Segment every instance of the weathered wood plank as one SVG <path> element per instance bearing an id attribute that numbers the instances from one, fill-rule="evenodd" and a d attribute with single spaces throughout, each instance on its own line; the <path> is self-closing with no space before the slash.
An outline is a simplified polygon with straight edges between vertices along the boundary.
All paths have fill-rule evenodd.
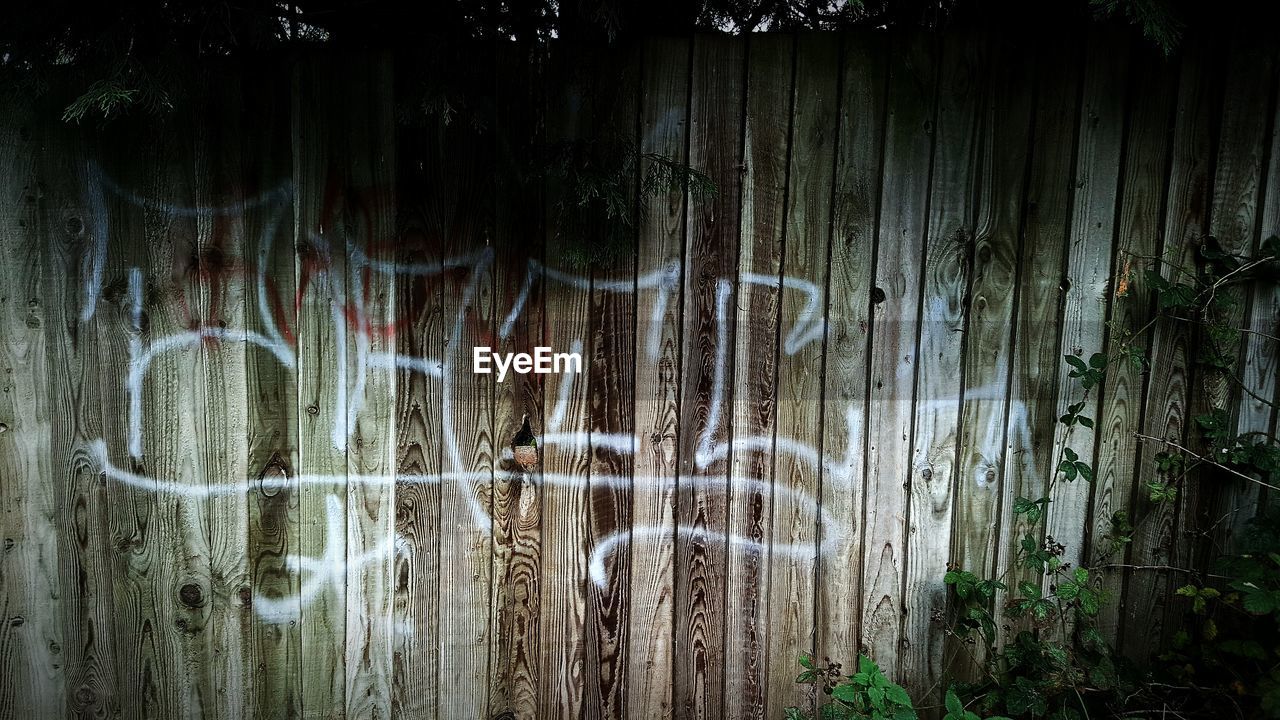
<path id="1" fill-rule="evenodd" d="M 346 717 L 346 593 L 344 568 L 347 558 L 347 450 L 350 437 L 348 415 L 351 380 L 348 363 L 349 326 L 344 311 L 348 299 L 346 238 L 343 221 L 348 208 L 341 163 L 339 127 L 333 127 L 327 119 L 343 117 L 331 79 L 340 64 L 330 61 L 299 67 L 294 79 L 292 121 L 296 252 L 298 472 L 302 479 L 299 503 L 299 542 L 295 565 L 310 558 L 312 567 L 296 569 L 302 574 L 301 641 L 302 712 L 305 717 L 338 718 Z"/>
<path id="2" fill-rule="evenodd" d="M 289 557 L 299 554 L 299 478 L 296 337 L 297 319 L 293 211 L 290 74 L 279 72 L 270 74 L 262 83 L 244 83 L 242 105 L 261 131 L 242 134 L 243 198 L 269 199 L 264 203 L 242 209 L 244 244 L 240 282 L 244 283 L 245 313 L 243 329 L 261 337 L 263 341 L 245 343 L 245 379 L 248 445 L 247 550 L 250 566 L 253 618 L 252 668 L 258 690 L 248 715 L 273 719 L 299 717 L 302 711 L 300 601 L 301 584 L 298 572 L 290 567 Z"/>
<path id="3" fill-rule="evenodd" d="M 635 333 L 636 310 L 635 283 L 636 235 L 627 225 L 617 223 L 627 230 L 600 228 L 596 234 L 610 244 L 611 261 L 597 263 L 591 268 L 589 335 L 584 340 L 584 372 L 587 376 L 588 451 L 590 456 L 588 521 L 591 582 L 587 585 L 586 648 L 587 687 L 584 719 L 626 718 L 631 715 L 627 702 L 628 669 L 631 555 L 618 547 L 619 540 L 630 537 L 635 437 L 633 417 L 636 344 Z M 634 137 L 638 121 L 639 68 L 625 53 L 600 63 L 593 73 L 593 102 L 599 103 L 596 132 L 606 136 L 614 132 Z M 638 208 L 639 177 L 631 177 L 623 188 L 628 206 L 625 211 L 632 220 Z"/>
<path id="4" fill-rule="evenodd" d="M 193 138 L 190 117 L 179 114 L 153 130 L 145 153 L 120 153 L 104 163 L 104 172 L 118 185 L 108 206 L 111 236 L 104 268 L 104 288 L 114 289 L 99 306 L 97 320 L 106 338 L 99 348 L 99 372 L 112 376 L 102 383 L 104 422 L 123 422 L 129 430 L 128 447 L 117 457 L 108 442 L 108 460 L 131 468 L 137 477 L 159 481 L 159 485 L 123 489 L 110 503 L 117 546 L 127 547 L 126 568 L 116 579 L 117 619 L 118 654 L 131 654 L 138 674 L 121 674 L 122 707 L 125 717 L 196 717 L 217 712 L 210 657 L 211 576 L 206 475 L 197 430 L 200 345 L 206 340 L 199 313 L 198 218 L 193 183 Z M 120 365 L 118 347 L 127 340 L 128 366 Z"/>
<path id="5" fill-rule="evenodd" d="M 1167 280 L 1185 279 L 1173 266 L 1194 267 L 1194 256 L 1207 228 L 1211 171 L 1213 156 L 1211 131 L 1219 100 L 1211 75 L 1214 68 L 1208 48 L 1196 41 L 1185 48 L 1177 70 L 1178 86 L 1163 223 L 1163 240 L 1159 254 L 1165 263 L 1143 263 L 1143 267 L 1160 272 Z M 1145 434 L 1186 445 L 1190 425 L 1190 390 L 1193 360 L 1190 327 L 1184 322 L 1162 320 L 1153 327 L 1150 352 L 1151 366 L 1143 418 Z M 1145 659 L 1157 650 L 1167 629 L 1177 625 L 1183 609 L 1169 597 L 1170 582 L 1181 582 L 1181 578 L 1145 571 L 1131 575 L 1124 602 L 1137 615 L 1126 617 L 1121 648 L 1133 658 Z M 1193 483 L 1181 482 L 1178 501 L 1169 507 L 1152 509 L 1159 514 L 1148 519 L 1135 535 L 1131 557 L 1134 564 L 1169 565 L 1190 561 L 1191 523 L 1176 522 L 1180 507 L 1194 508 Z M 1140 488 L 1156 478 L 1154 462 L 1140 463 L 1135 480 Z M 1143 452 L 1157 453 L 1164 448 L 1146 447 Z"/>
<path id="6" fill-rule="evenodd" d="M 726 37 L 701 36 L 694 38 L 689 140 L 689 164 L 705 173 L 716 186 L 716 195 L 688 205 L 684 267 L 680 437 L 680 475 L 677 487 L 676 613 L 674 698 L 677 716 L 706 719 L 723 717 L 724 661 L 724 613 L 726 598 L 727 553 L 724 538 L 727 529 L 725 480 L 729 462 L 713 453 L 718 444 L 733 441 L 724 402 L 732 402 L 732 391 L 724 386 L 733 371 L 730 355 L 734 341 L 734 323 L 729 311 L 735 301 L 733 278 L 737 267 L 741 179 L 740 175 L 745 56 L 743 45 Z"/>
<path id="7" fill-rule="evenodd" d="M 7 618 L 0 631 L 0 717 L 70 717 L 66 692 L 67 672 L 62 648 L 68 644 L 62 616 L 63 596 L 59 575 L 59 488 L 54 482 L 54 408 L 49 387 L 51 380 L 49 337 L 58 337 L 46 327 L 55 316 L 44 308 L 45 287 L 55 280 L 46 277 L 39 207 L 35 200 L 40 156 L 33 133 L 34 108 L 14 103 L 0 125 L 0 372 L 0 517 L 0 534 L 4 539 L 4 551 L 0 558 L 0 617 Z"/>
<path id="8" fill-rule="evenodd" d="M 1138 464 L 1150 462 L 1155 450 L 1143 453 L 1135 434 L 1142 429 L 1147 374 L 1145 366 L 1125 354 L 1130 344 L 1145 357 L 1149 336 L 1133 337 L 1147 323 L 1151 308 L 1150 291 L 1142 276 L 1142 267 L 1160 248 L 1169 153 L 1169 132 L 1176 92 L 1177 75 L 1165 71 L 1168 62 L 1142 46 L 1132 50 L 1133 73 L 1145 81 L 1134 83 L 1127 125 L 1116 234 L 1106 352 L 1111 359 L 1100 394 L 1102 409 L 1097 419 L 1098 455 L 1092 499 L 1089 559 L 1090 568 L 1128 561 L 1128 547 L 1115 547 L 1105 540 L 1114 512 L 1126 512 L 1135 524 L 1153 508 L 1145 499 L 1146 489 L 1133 486 Z M 1097 622 L 1105 637 L 1117 637 L 1122 616 L 1149 612 L 1150 607 L 1127 608 L 1123 592 L 1124 570 L 1101 571 L 1102 587 L 1116 600 L 1103 606 Z"/>
<path id="9" fill-rule="evenodd" d="M 820 506 L 827 522 L 822 537 L 823 552 L 818 554 L 818 589 L 816 654 L 851 664 L 860 650 L 862 539 L 869 382 L 867 373 L 870 345 L 874 256 L 881 189 L 887 83 L 887 39 L 876 32 L 846 36 L 840 60 L 842 81 L 832 208 L 833 223 L 825 313 L 825 365 Z"/>
<path id="10" fill-rule="evenodd" d="M 1086 360 L 1103 349 L 1106 315 L 1111 288 L 1111 260 L 1115 237 L 1116 206 L 1122 154 L 1123 130 L 1128 71 L 1127 56 L 1112 51 L 1114 41 L 1101 29 L 1090 33 L 1085 65 L 1076 154 L 1075 179 L 1067 260 L 1059 357 L 1075 353 Z M 1055 469 L 1066 448 L 1072 449 L 1084 463 L 1096 468 L 1096 435 L 1086 427 L 1056 424 L 1050 474 L 1054 478 L 1045 519 L 1045 533 L 1064 546 L 1062 562 L 1077 565 L 1087 556 L 1084 544 L 1086 533 L 1081 518 L 1087 517 L 1091 487 L 1082 477 L 1071 483 Z M 1084 401 L 1081 414 L 1097 421 L 1101 407 L 1098 387 L 1087 392 L 1063 370 L 1058 377 L 1055 412 L 1063 413 L 1068 405 Z"/>
<path id="11" fill-rule="evenodd" d="M 580 717 L 586 712 L 587 583 L 591 582 L 589 567 L 590 518 L 588 377 L 585 372 L 547 375 L 544 383 L 546 403 L 551 406 L 545 414 L 543 458 L 541 613 L 539 647 L 539 717 Z M 566 197 L 567 187 L 553 180 L 547 187 L 546 268 L 562 279 L 547 278 L 543 311 L 545 343 L 560 352 L 582 352 L 588 364 L 591 304 L 590 286 L 572 263 L 574 245 L 579 248 L 590 229 L 582 226 L 574 197 Z M 588 138 L 592 111 L 580 78 L 573 80 L 569 70 L 579 58 L 562 57 L 554 66 L 547 104 L 547 142 L 572 144 Z M 559 199 L 570 209 L 564 213 L 555 213 L 554 206 Z"/>
<path id="12" fill-rule="evenodd" d="M 1251 255 L 1258 242 L 1264 159 L 1269 149 L 1266 135 L 1270 119 L 1259 108 L 1260 98 L 1270 97 L 1275 90 L 1276 49 L 1247 42 L 1232 43 L 1227 60 L 1208 231 L 1224 252 L 1234 255 Z M 1214 347 L 1217 340 L 1205 334 L 1201 356 L 1220 355 L 1229 359 L 1230 366 L 1220 371 L 1206 366 L 1197 383 L 1202 388 L 1207 411 L 1224 411 L 1237 432 L 1256 431 L 1267 426 L 1269 395 L 1263 394 L 1261 402 L 1246 391 L 1267 390 L 1266 386 L 1254 387 L 1248 380 L 1247 355 L 1249 342 L 1232 340 L 1232 347 Z M 1223 473 L 1211 473 L 1213 489 L 1200 494 L 1199 522 L 1208 546 L 1201 548 L 1201 563 L 1231 549 L 1257 511 L 1260 486 Z M 1247 327 L 1247 298 L 1240 288 L 1227 285 L 1218 289 L 1224 302 L 1214 318 L 1229 328 Z"/>
<path id="13" fill-rule="evenodd" d="M 771 520 L 774 497 L 774 449 L 783 243 L 794 69 L 795 38 L 782 34 L 753 37 L 748 44 L 740 241 L 734 323 L 736 332 L 733 354 L 732 446 L 724 449 L 730 468 L 728 531 L 741 541 L 730 545 L 725 620 L 726 664 L 724 710 L 726 718 L 762 717 L 767 707 L 770 647 L 770 615 Z M 791 647 L 789 655 L 809 650 L 805 647 Z"/>
<path id="14" fill-rule="evenodd" d="M 124 571 L 129 545 L 116 542 L 133 534 L 115 536 L 116 519 L 111 514 L 119 488 L 101 483 L 104 453 L 116 458 L 126 458 L 126 424 L 102 416 L 106 395 L 122 404 L 128 365 L 126 336 L 103 333 L 93 321 L 111 239 L 104 197 L 92 148 L 93 136 L 83 136 L 50 122 L 30 127 L 32 147 L 39 143 L 58 151 L 36 153 L 36 178 L 21 187 L 21 201 L 33 212 L 27 238 L 39 251 L 44 285 L 42 295 L 30 309 L 42 312 L 48 359 L 47 395 L 51 410 L 51 480 L 61 512 L 56 514 L 58 583 L 62 599 L 63 659 L 67 673 L 65 696 L 66 715 L 92 719 L 121 712 L 121 703 L 134 696 L 121 695 L 119 677 L 137 668 L 131 654 L 117 654 L 116 624 L 132 619 L 116 612 L 117 579 Z M 108 353 L 112 362 L 99 361 Z"/>
<path id="15" fill-rule="evenodd" d="M 442 365 L 442 413 L 443 471 L 448 478 L 441 487 L 439 643 L 439 712 L 443 718 L 487 717 L 490 681 L 488 648 L 491 634 L 488 611 L 492 566 L 492 490 L 496 448 L 492 421 L 494 376 L 472 373 L 472 347 L 490 345 L 494 324 L 493 252 L 484 242 L 491 229 L 493 196 L 488 162 L 490 141 L 466 126 L 442 124 L 438 136 L 443 158 L 432 182 L 440 186 L 432 225 L 444 242 L 448 282 L 443 289 L 446 336 Z"/>
<path id="16" fill-rule="evenodd" d="M 440 374 L 446 336 L 454 319 L 443 315 L 445 230 L 433 212 L 434 201 L 443 187 L 434 175 L 441 166 L 439 142 L 432 132 L 414 128 L 399 132 L 397 158 L 397 227 L 394 251 L 397 262 L 421 270 L 396 276 L 396 323 L 395 350 L 404 362 L 396 377 L 396 533 L 404 542 L 394 553 L 392 715 L 398 718 L 438 717 L 440 636 L 439 625 L 442 465 L 442 380 Z"/>
<path id="17" fill-rule="evenodd" d="M 903 605 L 903 653 L 897 671 L 915 694 L 937 685 L 944 670 L 944 629 L 933 619 L 947 607 L 947 590 L 941 579 L 952 556 L 953 489 L 968 494 L 973 478 L 958 474 L 959 436 L 971 262 L 977 219 L 980 125 L 989 51 L 988 38 L 956 33 L 943 40 L 938 77 L 926 236 L 918 262 L 923 296 L 919 312 L 910 462 L 905 479 L 909 494 Z M 966 522 L 955 529 L 956 541 L 962 543 L 960 562 L 968 560 L 962 549 L 969 526 Z"/>
<path id="18" fill-rule="evenodd" d="M 780 315 L 781 344 L 777 363 L 777 444 L 774 455 L 774 495 L 772 505 L 772 551 L 769 563 L 768 703 L 763 717 L 781 717 L 787 706 L 808 705 L 815 699 L 814 687 L 795 684 L 795 667 L 782 660 L 815 650 L 816 563 L 826 528 L 819 501 L 823 430 L 824 355 L 822 297 L 828 286 L 832 196 L 839 93 L 838 77 L 839 45 L 834 35 L 805 38 L 797 48 L 789 162 Z"/>
<path id="19" fill-rule="evenodd" d="M 521 719 L 537 717 L 539 604 L 541 575 L 541 466 L 524 469 L 511 457 L 514 438 L 527 415 L 535 436 L 541 438 L 545 422 L 543 384 L 537 376 L 514 375 L 494 387 L 495 466 L 493 512 L 494 560 L 491 617 L 491 706 L 494 714 L 506 710 Z M 500 102 L 496 112 L 494 141 L 496 177 L 495 196 L 495 319 L 498 323 L 495 352 L 532 352 L 543 343 L 543 280 L 531 274 L 544 259 L 543 198 L 540 185 L 526 167 L 526 160 L 542 143 L 541 125 L 527 123 L 530 114 L 540 111 L 542 67 L 533 60 L 535 50 L 527 47 L 509 47 L 499 55 L 497 68 L 512 62 L 527 70 L 517 73 L 496 72 L 496 89 Z"/>
<path id="20" fill-rule="evenodd" d="M 635 450 L 631 554 L 631 649 L 629 660 L 628 704 L 635 715 L 665 720 L 673 717 L 675 539 L 676 533 L 675 498 L 680 411 L 681 273 L 687 189 L 677 187 L 670 192 L 647 199 L 638 218 L 637 287 L 650 311 L 637 310 L 637 353 L 645 354 L 635 362 Z M 688 40 L 651 40 L 643 48 L 640 152 L 657 154 L 678 163 L 686 162 L 689 106 L 690 45 Z"/>
<path id="21" fill-rule="evenodd" d="M 1036 91 L 1033 134 L 1027 194 L 1023 210 L 1022 247 L 1035 249 L 1021 254 L 1017 261 L 1019 284 L 1014 315 L 1015 342 L 1012 353 L 1006 445 L 1006 472 L 998 537 L 996 544 L 997 576 L 1007 574 L 1006 584 L 1012 588 L 1022 581 L 1038 581 L 1038 574 L 1019 566 L 1015 552 L 1020 538 L 1029 533 L 1038 542 L 1043 541 L 1044 521 L 1031 527 L 1011 510 L 1017 496 L 1035 500 L 1046 496 L 1053 465 L 1053 438 L 1060 413 L 1057 397 L 1058 376 L 1063 362 L 1059 350 L 1062 299 L 1066 288 L 1063 271 L 1070 224 L 1076 133 L 1082 74 L 1082 48 L 1065 41 L 1040 45 L 1033 54 Z M 1010 637 L 1003 622 L 996 629 L 1001 642 Z M 996 607 L 1000 607 L 1006 596 L 998 594 Z"/>
<path id="22" fill-rule="evenodd" d="M 1011 405 L 1009 396 L 1016 331 L 1014 320 L 1024 205 L 1026 201 L 1028 164 L 1031 158 L 1031 127 L 1035 88 L 1032 50 L 1016 41 L 997 40 L 991 51 L 993 57 L 981 127 L 981 187 L 972 255 L 972 271 L 963 376 L 963 405 L 961 409 L 953 558 L 953 563 L 982 577 L 995 577 L 1000 523 L 1012 522 L 1014 514 L 1002 515 L 1009 484 L 1007 448 Z M 981 643 L 966 650 L 951 642 L 947 647 L 948 665 L 962 675 L 973 673 L 972 660 L 986 660 Z"/>
<path id="23" fill-rule="evenodd" d="M 924 257 L 930 177 L 927 171 L 934 148 L 934 118 L 937 54 L 934 37 L 924 34 L 893 36 L 889 70 L 882 193 L 873 297 L 868 418 L 867 471 L 862 579 L 862 644 L 883 668 L 899 668 L 902 647 L 903 597 L 906 563 L 913 407 L 917 368 L 922 276 L 919 260 Z"/>
<path id="24" fill-rule="evenodd" d="M 395 375 L 386 365 L 394 365 L 395 333 L 397 326 L 395 253 L 395 115 L 390 58 L 380 54 L 354 67 L 345 123 L 344 191 L 355 196 L 342 221 L 346 246 L 334 249 L 347 254 L 345 314 L 349 328 L 348 362 L 347 547 L 345 582 L 347 590 L 345 653 L 347 715 L 356 718 L 390 718 L 392 700 L 393 595 L 392 574 L 396 549 L 394 483 L 388 481 L 396 475 Z"/>
<path id="25" fill-rule="evenodd" d="M 195 362 L 195 449 L 206 488 L 228 488 L 233 492 L 210 492 L 206 507 L 209 534 L 208 657 L 214 714 L 237 718 L 258 705 L 256 675 L 252 666 L 252 644 L 248 504 L 250 490 L 246 362 L 246 284 L 244 280 L 246 200 L 242 183 L 241 127 L 236 115 L 219 122 L 200 122 L 195 126 L 193 190 L 195 209 L 195 246 L 191 262 L 195 283 L 189 283 L 188 301 L 200 327 L 229 331 L 225 337 L 199 344 Z M 241 101 L 241 90 L 237 79 L 205 78 L 197 95 L 198 117 L 218 117 L 217 108 Z"/>

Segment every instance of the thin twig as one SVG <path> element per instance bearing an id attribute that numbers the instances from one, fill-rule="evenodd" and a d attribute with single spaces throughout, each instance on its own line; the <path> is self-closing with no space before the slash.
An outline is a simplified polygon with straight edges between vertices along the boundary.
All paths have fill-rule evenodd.
<path id="1" fill-rule="evenodd" d="M 1095 569 L 1122 569 L 1139 570 L 1162 571 L 1172 571 L 1192 575 L 1201 575 L 1208 577 L 1223 579 L 1229 579 L 1229 576 L 1206 573 L 1190 569 L 1167 565 L 1136 565 L 1116 563 L 1112 563 L 1100 566 Z"/>
<path id="2" fill-rule="evenodd" d="M 1201 461 L 1209 463 L 1243 479 L 1269 489 L 1280 491 L 1279 487 L 1250 476 L 1215 461 L 1210 458 L 1200 455 L 1173 441 L 1141 433 L 1135 431 L 1134 436 L 1139 439 L 1162 443 L 1167 446 L 1174 448 L 1191 456 Z"/>

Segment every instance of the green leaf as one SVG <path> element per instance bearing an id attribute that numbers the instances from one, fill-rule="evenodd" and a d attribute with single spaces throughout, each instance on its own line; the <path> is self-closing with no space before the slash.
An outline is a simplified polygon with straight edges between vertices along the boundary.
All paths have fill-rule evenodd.
<path id="1" fill-rule="evenodd" d="M 949 688 L 946 693 L 945 700 L 945 707 L 949 714 L 960 715 L 964 712 L 964 707 L 954 689 Z"/>
<path id="2" fill-rule="evenodd" d="M 1093 469 L 1087 464 L 1083 462 L 1076 462 L 1074 465 L 1080 476 L 1084 478 L 1088 482 L 1092 483 L 1094 480 L 1094 476 Z"/>
<path id="3" fill-rule="evenodd" d="M 1088 366 L 1082 358 L 1076 355 L 1064 355 L 1066 362 L 1081 373 L 1088 371 Z"/>
<path id="4" fill-rule="evenodd" d="M 912 707 L 912 700 L 905 689 L 895 684 L 890 684 L 885 689 L 887 698 L 898 705 L 908 707 Z"/>
<path id="5" fill-rule="evenodd" d="M 860 693 L 858 688 L 849 684 L 839 684 L 832 691 L 832 696 L 838 700 L 849 703 L 854 703 L 858 700 Z"/>
<path id="6" fill-rule="evenodd" d="M 1095 427 L 1094 422 L 1092 419 L 1082 415 L 1077 417 L 1078 422 L 1083 426 L 1087 428 L 1092 429 Z"/>
<path id="7" fill-rule="evenodd" d="M 815 666 L 813 661 L 814 659 L 812 655 L 806 653 L 799 656 L 799 664 L 803 667 L 813 669 Z"/>
<path id="8" fill-rule="evenodd" d="M 1243 599 L 1243 605 L 1246 610 L 1255 614 L 1268 614 L 1278 609 L 1272 593 L 1265 591 L 1257 591 L 1245 595 Z"/>
<path id="9" fill-rule="evenodd" d="M 1102 353 L 1094 353 L 1089 360 L 1089 365 L 1096 369 L 1101 369 L 1106 367 L 1108 363 L 1108 356 Z"/>
<path id="10" fill-rule="evenodd" d="M 1027 599 L 1036 600 L 1041 599 L 1041 591 L 1038 586 L 1027 581 L 1018 582 L 1018 589 L 1020 594 Z"/>
<path id="11" fill-rule="evenodd" d="M 878 665 L 868 657 L 860 654 L 858 660 L 859 664 L 858 669 L 860 673 L 865 673 L 869 675 L 880 672 Z"/>

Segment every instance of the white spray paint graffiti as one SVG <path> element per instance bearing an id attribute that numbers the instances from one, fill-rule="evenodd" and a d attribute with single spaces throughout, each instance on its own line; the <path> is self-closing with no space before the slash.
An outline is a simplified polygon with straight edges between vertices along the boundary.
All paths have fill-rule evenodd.
<path id="1" fill-rule="evenodd" d="M 474 524 L 485 533 L 491 532 L 492 516 L 471 490 L 473 483 L 489 481 L 497 467 L 466 472 L 454 422 L 456 362 L 470 353 L 461 347 L 467 307 L 473 302 L 494 254 L 489 248 L 434 262 L 409 263 L 372 258 L 350 238 L 334 243 L 321 232 L 307 235 L 321 260 L 316 287 L 324 290 L 333 327 L 338 377 L 355 374 L 355 384 L 336 383 L 331 437 L 334 448 L 344 451 L 363 405 L 368 371 L 409 371 L 440 382 L 445 471 L 437 474 L 361 475 L 305 475 L 194 485 L 132 473 L 112 463 L 105 441 L 93 441 L 89 448 L 107 478 L 131 488 L 198 499 L 243 493 L 256 485 L 264 491 L 279 491 L 291 483 L 337 490 L 348 485 L 387 487 L 399 484 L 455 484 L 467 500 Z M 837 490 L 852 491 L 863 440 L 865 410 L 850 402 L 844 412 L 846 442 L 842 457 L 833 460 L 811 445 L 780 435 L 735 437 L 730 443 L 716 436 L 726 411 L 730 306 L 735 281 L 804 294 L 806 302 L 782 340 L 781 350 L 792 355 L 825 336 L 823 292 L 814 282 L 801 278 L 746 274 L 717 282 L 715 306 L 716 350 L 706 430 L 695 442 L 694 465 L 699 472 L 736 451 L 789 453 L 802 463 L 821 471 Z M 145 288 L 142 269 L 130 268 L 128 294 L 132 324 L 129 371 L 124 381 L 128 399 L 128 454 L 143 458 L 143 398 L 148 370 L 168 353 L 211 340 L 262 347 L 285 368 L 297 371 L 297 352 L 275 318 L 267 273 L 274 237 L 286 210 L 277 206 L 264 227 L 252 280 L 264 331 L 204 326 L 143 342 L 141 331 Z M 449 351 L 441 359 L 373 351 L 365 331 L 365 271 L 395 277 L 430 277 L 457 270 L 469 277 L 448 337 Z M 303 577 L 296 594 L 286 597 L 255 597 L 254 609 L 268 622 L 288 622 L 330 585 L 341 586 L 347 571 L 412 549 L 399 535 L 348 559 L 345 548 L 331 540 L 344 535 L 345 515 L 336 494 L 326 499 L 327 523 L 326 546 L 319 557 L 288 556 L 285 567 Z M 499 335 L 507 338 L 523 312 L 536 282 L 614 293 L 652 293 L 651 315 L 645 350 L 651 359 L 658 356 L 662 318 L 679 286 L 681 267 L 675 263 L 622 280 L 578 277 L 530 259 L 520 291 L 499 326 Z M 680 477 L 680 486 L 715 492 L 770 492 L 790 499 L 815 519 L 822 543 L 766 544 L 727 532 L 705 538 L 755 552 L 808 558 L 840 544 L 844 535 L 811 495 L 756 478 L 715 475 Z M 636 435 L 563 431 L 572 383 L 563 382 L 542 439 L 543 446 L 559 446 L 577 454 L 597 448 L 632 455 L 641 444 Z M 623 545 L 706 533 L 705 529 L 680 524 L 676 528 L 628 527 L 595 542 L 588 564 L 591 581 L 606 584 L 606 560 Z M 288 184 L 234 208 L 173 208 L 127 193 L 109 181 L 91 174 L 97 194 L 105 188 L 139 207 L 186 216 L 230 213 L 292 197 Z M 106 248 L 104 214 L 93 231 L 104 240 L 88 246 L 87 271 L 82 319 L 93 317 L 100 293 Z M 590 485 L 641 492 L 656 489 L 669 478 L 591 475 Z M 1011 442 L 1030 443 L 1026 415 L 1019 402 L 1010 403 Z M 540 481 L 547 487 L 578 486 L 582 477 L 544 472 Z M 1005 387 L 970 389 L 965 400 L 1004 399 Z M 997 454 L 1001 427 L 985 431 L 988 446 Z M 331 272 L 334 248 L 343 255 L 344 275 Z M 348 343 L 354 346 L 354 368 L 346 367 Z M 570 339 L 572 352 L 582 352 L 582 338 Z M 357 332 L 351 332 L 348 311 L 355 314 Z M 508 449 L 498 459 L 510 460 Z"/>

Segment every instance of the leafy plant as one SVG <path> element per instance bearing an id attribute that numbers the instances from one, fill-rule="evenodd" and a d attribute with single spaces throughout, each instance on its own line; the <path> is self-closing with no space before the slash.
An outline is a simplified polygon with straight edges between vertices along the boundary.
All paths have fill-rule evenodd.
<path id="1" fill-rule="evenodd" d="M 910 696 L 904 689 L 887 678 L 877 664 L 865 655 L 859 655 L 857 672 L 842 676 L 840 663 L 827 662 L 818 665 L 812 655 L 802 655 L 799 662 L 804 669 L 797 678 L 797 683 L 819 685 L 831 701 L 819 705 L 816 717 L 797 707 L 786 708 L 786 720 L 807 720 L 812 717 L 821 720 L 914 720 L 917 716 Z"/>
<path id="2" fill-rule="evenodd" d="M 1188 582 L 1175 590 L 1176 594 L 1189 600 L 1188 613 L 1168 650 L 1159 656 L 1168 693 L 1184 704 L 1193 704 L 1206 715 L 1280 718 L 1280 523 L 1275 516 L 1263 516 L 1253 521 L 1242 552 L 1221 558 L 1211 583 Z"/>

